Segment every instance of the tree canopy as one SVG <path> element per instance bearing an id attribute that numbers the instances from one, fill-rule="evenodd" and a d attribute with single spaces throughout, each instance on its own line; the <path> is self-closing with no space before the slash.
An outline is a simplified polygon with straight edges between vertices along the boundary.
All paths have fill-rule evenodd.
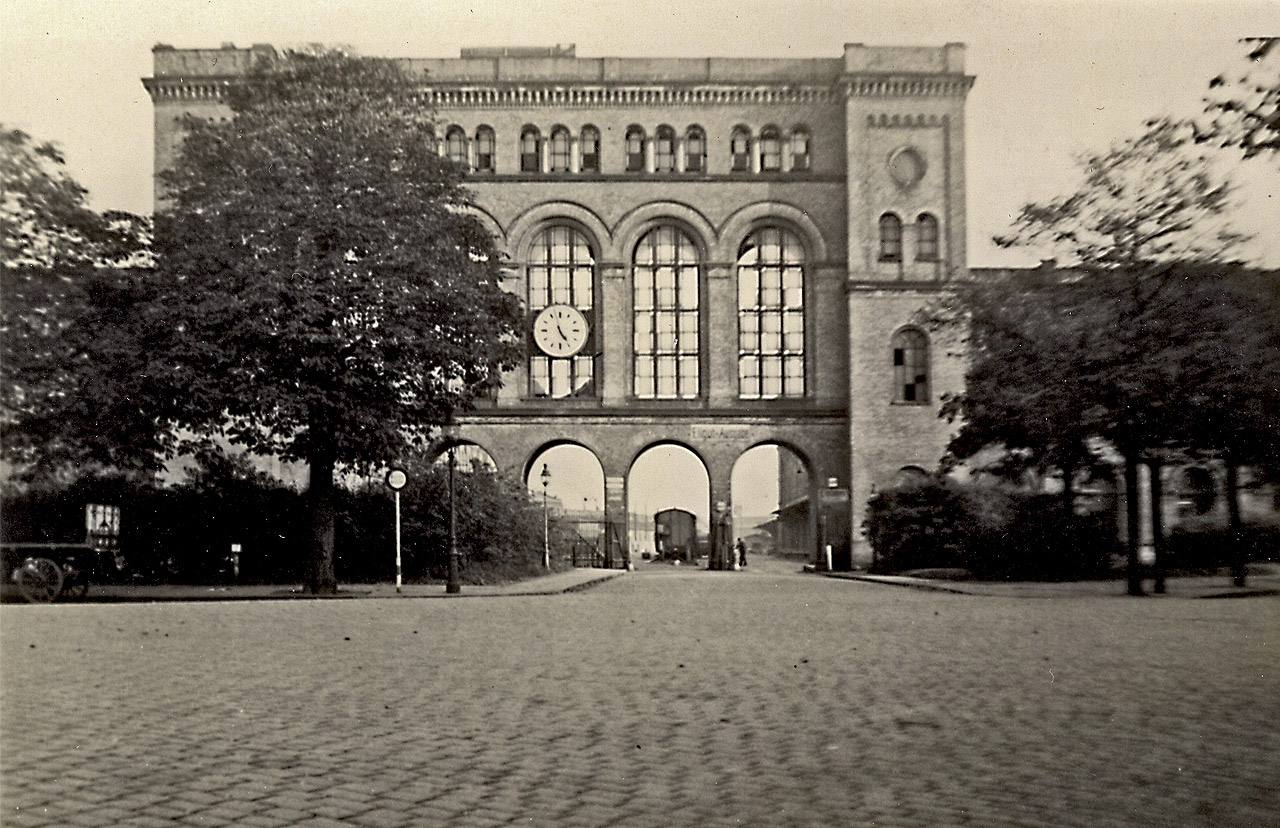
<path id="1" fill-rule="evenodd" d="M 1156 120 L 1143 134 L 1082 158 L 1083 182 L 1075 193 L 1021 209 L 1010 234 L 996 239 L 1001 246 L 1025 246 L 1055 252 L 1065 264 L 960 288 L 960 298 L 970 330 L 971 362 L 963 394 L 945 401 L 944 414 L 964 421 L 949 450 L 963 459 L 994 443 L 1028 453 L 1036 462 L 1070 471 L 1087 461 L 1089 440 L 1105 440 L 1125 457 L 1131 526 L 1136 522 L 1136 464 L 1149 452 L 1171 448 L 1223 453 L 1280 426 L 1272 411 L 1280 410 L 1280 382 L 1264 387 L 1280 358 L 1274 330 L 1276 293 L 1264 277 L 1231 261 L 1242 236 L 1231 229 L 1229 211 L 1230 183 L 1214 175 L 1190 123 Z M 1131 591 L 1142 591 L 1132 580 L 1137 556 L 1131 533 Z M 1267 312 L 1257 313 L 1259 303 L 1272 303 Z"/>
<path id="2" fill-rule="evenodd" d="M 1237 72 L 1215 76 L 1209 83 L 1209 93 L 1205 98 L 1205 111 L 1210 117 L 1198 140 L 1241 150 L 1245 158 L 1280 153 L 1280 37 L 1253 37 L 1240 40 L 1245 49 L 1245 66 Z"/>
<path id="3" fill-rule="evenodd" d="M 142 389 L 149 372 L 145 330 L 148 318 L 146 273 L 150 228 L 146 219 L 119 211 L 96 212 L 87 205 L 87 192 L 66 173 L 64 158 L 53 144 L 38 143 L 21 130 L 0 128 L 0 228 L 3 232 L 3 268 L 0 272 L 0 360 L 3 364 L 3 448 L 27 476 L 49 476 L 93 464 L 133 470 L 155 468 L 171 437 L 152 406 L 144 405 Z"/>
<path id="4" fill-rule="evenodd" d="M 323 53 L 290 53 L 265 63 L 228 93 L 234 117 L 223 122 L 186 118 L 186 135 L 173 168 L 160 174 L 165 202 L 157 216 L 156 251 L 161 280 L 160 305 L 174 327 L 170 380 L 184 400 L 177 421 L 196 432 L 216 430 L 253 452 L 308 462 L 318 536 L 309 586 L 332 589 L 332 517 L 324 503 L 336 465 L 379 466 L 425 444 L 433 428 L 494 386 L 520 353 L 520 302 L 501 287 L 501 262 L 490 235 L 470 211 L 461 171 L 436 153 L 433 125 L 412 80 L 392 61 Z"/>

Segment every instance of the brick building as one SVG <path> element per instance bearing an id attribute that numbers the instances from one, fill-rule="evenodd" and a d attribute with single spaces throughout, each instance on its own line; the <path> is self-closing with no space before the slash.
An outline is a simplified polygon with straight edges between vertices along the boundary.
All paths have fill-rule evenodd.
<path id="1" fill-rule="evenodd" d="M 910 48 L 851 45 L 830 59 L 656 59 L 576 58 L 574 48 L 463 50 L 460 58 L 406 60 L 423 79 L 424 105 L 434 109 L 440 152 L 470 168 L 469 184 L 483 218 L 511 259 L 509 287 L 526 301 L 530 334 L 527 358 L 485 406 L 462 417 L 451 439 L 480 444 L 507 470 L 523 475 L 546 447 L 567 442 L 588 448 L 602 464 L 606 519 L 626 529 L 628 469 L 644 449 L 673 442 L 693 450 L 708 471 L 711 513 L 730 516 L 730 477 L 737 458 L 756 445 L 777 444 L 791 450 L 807 472 L 810 500 L 833 488 L 842 526 L 860 527 L 866 497 L 909 467 L 933 468 L 945 444 L 949 427 L 936 416 L 939 397 L 963 384 L 955 346 L 913 324 L 916 312 L 965 271 L 964 106 L 973 79 L 964 74 L 962 45 Z M 172 163 L 181 114 L 228 118 L 222 90 L 272 48 L 184 50 L 156 46 L 153 77 L 143 80 L 154 101 L 156 168 Z M 818 510 L 806 510 L 810 548 L 819 544 Z M 853 562 L 870 558 L 858 532 L 853 531 Z M 721 525 L 717 536 L 732 539 L 732 527 Z"/>

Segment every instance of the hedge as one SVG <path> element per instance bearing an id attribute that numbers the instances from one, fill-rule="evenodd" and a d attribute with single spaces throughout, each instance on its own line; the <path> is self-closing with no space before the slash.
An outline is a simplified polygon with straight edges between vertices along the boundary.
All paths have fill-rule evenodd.
<path id="1" fill-rule="evenodd" d="M 1110 514 L 1066 515 L 1059 496 L 1029 493 L 1004 487 L 963 486 L 947 479 L 932 479 L 885 490 L 871 498 L 864 527 L 875 554 L 874 571 L 888 573 L 919 569 L 962 568 L 983 579 L 1060 580 L 1107 576 L 1112 555 L 1120 551 L 1115 535 L 1114 517 Z"/>

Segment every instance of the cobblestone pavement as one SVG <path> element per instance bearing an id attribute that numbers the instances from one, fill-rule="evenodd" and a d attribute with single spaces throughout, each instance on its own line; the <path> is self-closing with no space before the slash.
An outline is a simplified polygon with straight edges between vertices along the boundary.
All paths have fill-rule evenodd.
<path id="1" fill-rule="evenodd" d="M 1088 597 L 1035 601 L 929 592 L 801 575 L 754 560 L 746 572 L 708 573 L 652 566 L 580 593 L 476 600 L 298 601 L 18 606 L 0 607 L 0 824 L 7 826 L 491 826 L 1280 826 L 1279 598 L 1162 601 Z"/>

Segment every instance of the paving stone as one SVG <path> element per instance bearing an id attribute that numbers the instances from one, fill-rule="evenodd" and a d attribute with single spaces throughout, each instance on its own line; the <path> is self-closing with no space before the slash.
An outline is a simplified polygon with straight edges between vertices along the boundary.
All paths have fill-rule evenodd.
<path id="1" fill-rule="evenodd" d="M 1273 664 L 1280 619 L 1278 599 L 1140 601 L 1084 595 L 1038 599 L 935 593 L 784 573 L 761 558 L 745 573 L 628 574 L 587 592 L 556 596 L 467 600 L 0 606 L 0 772 L 5 786 L 4 828 L 106 824 L 389 828 L 410 825 L 657 826 L 1079 826 L 1277 826 L 1280 701 Z M 75 653 L 75 681 L 52 653 Z"/>

